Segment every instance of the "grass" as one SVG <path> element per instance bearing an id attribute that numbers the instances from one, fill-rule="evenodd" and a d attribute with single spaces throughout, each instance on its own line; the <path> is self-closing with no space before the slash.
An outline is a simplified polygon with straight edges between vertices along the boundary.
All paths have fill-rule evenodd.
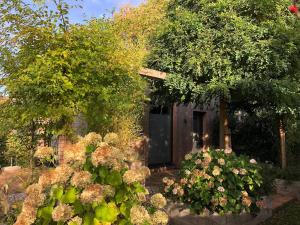
<path id="1" fill-rule="evenodd" d="M 300 225 L 300 201 L 298 201 L 290 203 L 275 213 L 271 218 L 260 224 L 261 225 Z"/>

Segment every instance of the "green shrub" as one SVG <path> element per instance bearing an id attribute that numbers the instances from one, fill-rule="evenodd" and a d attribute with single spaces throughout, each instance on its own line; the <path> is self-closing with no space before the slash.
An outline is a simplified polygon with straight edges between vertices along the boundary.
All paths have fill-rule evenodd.
<path id="1" fill-rule="evenodd" d="M 186 155 L 181 167 L 179 175 L 181 181 L 177 182 L 171 179 L 164 178 L 165 188 L 166 194 L 176 200 L 187 204 L 193 212 L 198 214 L 208 211 L 212 213 L 215 212 L 220 214 L 229 213 L 239 213 L 245 210 L 249 212 L 257 209 L 255 202 L 261 198 L 258 195 L 258 189 L 262 183 L 262 178 L 260 174 L 260 168 L 254 159 L 249 160 L 247 156 L 238 156 L 230 150 L 207 150 Z"/>
<path id="2" fill-rule="evenodd" d="M 150 175 L 150 171 L 147 167 L 137 166 L 136 159 L 137 154 L 132 149 L 128 148 L 121 149 L 116 147 L 118 140 L 117 135 L 111 133 L 103 139 L 107 142 L 102 142 L 101 136 L 95 133 L 90 133 L 77 143 L 65 147 L 63 157 L 64 163 L 54 169 L 50 169 L 44 172 L 39 178 L 39 182 L 30 186 L 26 189 L 27 196 L 23 204 L 22 212 L 19 216 L 15 225 L 25 225 L 29 224 L 42 225 L 52 224 L 59 225 L 67 224 L 70 225 L 108 225 L 112 224 L 127 225 L 137 224 L 138 225 L 167 224 L 168 218 L 162 209 L 166 203 L 166 199 L 160 194 L 153 195 L 147 202 L 148 195 L 148 191 L 142 184 L 146 177 Z M 47 148 L 40 148 L 38 156 L 45 159 L 51 158 L 52 151 Z"/>

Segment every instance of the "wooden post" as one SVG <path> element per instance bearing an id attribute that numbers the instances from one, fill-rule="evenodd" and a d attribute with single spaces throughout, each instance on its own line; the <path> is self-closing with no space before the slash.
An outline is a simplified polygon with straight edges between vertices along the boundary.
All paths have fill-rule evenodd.
<path id="1" fill-rule="evenodd" d="M 226 101 L 222 98 L 220 98 L 220 115 L 219 134 L 219 148 L 222 149 L 227 149 L 231 148 L 231 136 L 230 131 L 228 125 L 229 125 L 229 121 L 227 111 L 227 105 Z"/>
<path id="2" fill-rule="evenodd" d="M 286 152 L 286 133 L 283 122 L 282 117 L 279 121 L 279 127 L 280 141 L 280 145 L 281 161 L 281 165 L 282 169 L 285 169 L 287 167 Z"/>

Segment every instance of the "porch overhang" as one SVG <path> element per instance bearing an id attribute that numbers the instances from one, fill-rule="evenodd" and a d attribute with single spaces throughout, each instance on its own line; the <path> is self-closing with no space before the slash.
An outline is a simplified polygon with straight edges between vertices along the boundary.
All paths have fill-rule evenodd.
<path id="1" fill-rule="evenodd" d="M 162 80 L 166 79 L 167 73 L 156 70 L 151 69 L 147 68 L 142 68 L 139 73 L 141 76 L 145 76 L 146 77 L 158 79 Z"/>

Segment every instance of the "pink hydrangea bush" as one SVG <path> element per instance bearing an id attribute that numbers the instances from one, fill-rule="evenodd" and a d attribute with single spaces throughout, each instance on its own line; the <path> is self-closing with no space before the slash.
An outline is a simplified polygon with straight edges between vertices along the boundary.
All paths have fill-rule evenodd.
<path id="1" fill-rule="evenodd" d="M 219 213 L 217 214 L 248 212 L 257 210 L 256 202 L 261 199 L 257 191 L 262 183 L 262 178 L 260 174 L 260 168 L 254 159 L 250 159 L 246 156 L 237 156 L 231 149 L 223 150 L 211 150 L 207 149 L 196 153 L 191 153 L 186 155 L 180 170 L 180 178 L 177 182 L 174 179 L 164 178 L 163 182 L 165 186 L 164 191 L 170 198 L 187 204 L 194 213 L 200 214 Z"/>
<path id="2" fill-rule="evenodd" d="M 23 204 L 22 210 L 17 219 L 14 225 L 107 225 L 111 224 L 128 225 L 164 225 L 168 223 L 168 217 L 163 209 L 166 204 L 166 200 L 162 194 L 156 194 L 150 197 L 148 191 L 142 184 L 150 174 L 150 170 L 146 167 L 142 166 L 138 167 L 130 167 L 138 158 L 138 153 L 129 147 L 124 149 L 117 148 L 118 135 L 111 133 L 105 136 L 103 140 L 99 134 L 94 133 L 90 133 L 75 144 L 71 144 L 64 149 L 64 164 L 60 165 L 55 168 L 46 170 L 39 178 L 38 183 L 33 184 L 27 188 L 26 193 L 27 196 Z M 52 158 L 54 150 L 43 148 L 39 152 L 36 157 L 44 161 Z"/>

